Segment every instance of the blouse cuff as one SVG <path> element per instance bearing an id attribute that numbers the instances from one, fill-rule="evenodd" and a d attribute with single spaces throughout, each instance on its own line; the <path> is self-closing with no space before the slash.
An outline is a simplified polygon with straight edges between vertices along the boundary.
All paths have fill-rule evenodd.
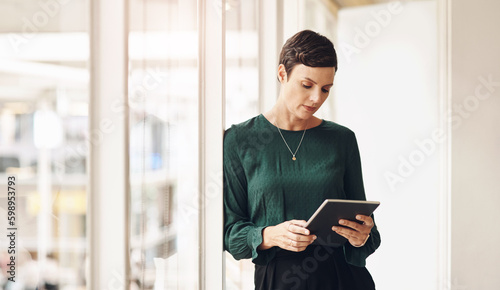
<path id="1" fill-rule="evenodd" d="M 263 240 L 263 236 L 262 234 L 263 230 L 267 226 L 259 226 L 253 228 L 249 230 L 247 238 L 248 245 L 249 245 L 252 251 L 252 262 L 256 264 L 263 265 L 267 264 L 274 256 L 275 251 L 275 247 L 265 250 L 258 250 L 257 248 L 262 244 Z"/>
<path id="2" fill-rule="evenodd" d="M 361 247 L 354 247 L 348 242 L 344 244 L 344 252 L 346 260 L 349 264 L 360 267 L 364 267 L 366 265 L 366 261 L 367 257 L 371 255 L 378 247 L 376 243 L 374 235 L 370 235 L 368 239 L 365 244 Z"/>
<path id="3" fill-rule="evenodd" d="M 366 258 L 368 257 L 369 253 L 367 253 L 367 251 L 366 247 L 356 247 L 352 246 L 348 241 L 344 246 L 344 252 L 346 260 L 349 264 L 359 267 L 364 267 L 366 264 Z"/>

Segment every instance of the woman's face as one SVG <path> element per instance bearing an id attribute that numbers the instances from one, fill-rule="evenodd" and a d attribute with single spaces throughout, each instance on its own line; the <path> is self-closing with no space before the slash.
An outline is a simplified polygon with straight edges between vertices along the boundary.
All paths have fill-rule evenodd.
<path id="1" fill-rule="evenodd" d="M 280 65 L 278 69 L 278 76 L 281 83 L 281 88 L 285 103 L 290 113 L 300 119 L 308 119 L 318 110 L 327 98 L 332 87 L 335 74 L 335 67 L 309 67 L 302 64 L 294 66 L 289 76 L 286 73 L 284 65 Z"/>

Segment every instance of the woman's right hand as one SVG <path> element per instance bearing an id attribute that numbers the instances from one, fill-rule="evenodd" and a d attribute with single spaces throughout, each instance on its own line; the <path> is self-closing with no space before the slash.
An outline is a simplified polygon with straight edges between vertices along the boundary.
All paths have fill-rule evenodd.
<path id="1" fill-rule="evenodd" d="M 297 252 L 304 251 L 316 238 L 316 236 L 310 234 L 309 230 L 304 227 L 307 221 L 301 220 L 290 220 L 274 226 L 265 227 L 262 233 L 263 237 L 263 241 L 258 248 L 260 250 L 265 250 L 275 246 L 277 246 L 285 250 Z"/>

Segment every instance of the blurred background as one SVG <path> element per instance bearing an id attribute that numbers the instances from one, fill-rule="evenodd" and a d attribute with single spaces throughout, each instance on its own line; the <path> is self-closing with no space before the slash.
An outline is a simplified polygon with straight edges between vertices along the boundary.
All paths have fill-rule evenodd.
<path id="1" fill-rule="evenodd" d="M 0 195 L 0 289 L 99 289 L 89 285 L 89 273 L 108 273 L 99 278 L 106 289 L 212 289 L 200 274 L 206 250 L 199 235 L 206 222 L 198 206 L 200 179 L 204 159 L 200 154 L 202 134 L 220 133 L 220 127 L 204 133 L 200 117 L 205 85 L 203 53 L 207 42 L 222 40 L 216 72 L 223 71 L 218 80 L 224 94 L 214 97 L 223 103 L 225 129 L 270 109 L 279 94 L 276 73 L 279 51 L 285 40 L 301 29 L 312 29 L 332 39 L 340 61 L 333 91 L 317 116 L 347 126 L 356 133 L 360 147 L 367 198 L 383 203 L 375 215 L 382 237 L 382 247 L 367 260 L 378 289 L 454 289 L 493 290 L 500 286 L 500 251 L 496 250 L 500 235 L 487 226 L 477 226 L 476 217 L 483 221 L 494 220 L 495 205 L 499 205 L 500 137 L 498 128 L 500 103 L 500 38 L 496 29 L 500 23 L 493 13 L 500 10 L 500 1 L 437 0 L 405 1 L 365 0 L 115 0 L 103 3 L 121 3 L 125 10 L 116 10 L 125 19 L 116 33 L 124 33 L 124 68 L 116 68 L 104 59 L 94 59 L 91 52 L 97 42 L 103 51 L 121 46 L 112 40 L 95 36 L 106 29 L 106 16 L 94 14 L 93 6 L 105 5 L 96 0 L 4 0 L 0 1 Z M 115 150 L 123 153 L 123 168 L 104 172 L 108 182 L 125 184 L 124 189 L 91 192 L 89 184 L 100 183 L 92 173 L 103 169 L 92 161 L 89 151 L 103 140 L 116 138 L 112 123 L 106 123 L 91 104 L 107 98 L 123 131 L 124 149 L 102 149 L 100 158 L 112 168 Z M 17 253 L 16 282 L 8 281 L 7 194 L 7 176 L 16 176 Z M 226 289 L 253 289 L 253 264 L 249 261 L 236 261 L 226 252 L 220 272 Z M 107 203 L 110 218 L 118 211 L 126 213 L 114 229 L 89 218 L 91 201 L 96 203 L 117 196 L 128 202 Z M 203 39 L 203 12 L 218 14 L 223 24 L 219 39 Z M 97 95 L 93 86 L 113 85 L 114 74 L 123 76 L 126 94 Z M 121 256 L 100 249 L 99 232 L 124 249 Z M 93 261 L 96 252 L 105 260 L 126 261 L 122 268 L 110 269 Z M 92 77 L 96 63 L 102 63 L 111 73 Z M 107 219 L 104 208 L 99 218 Z M 221 176 L 209 176 L 215 183 Z"/>

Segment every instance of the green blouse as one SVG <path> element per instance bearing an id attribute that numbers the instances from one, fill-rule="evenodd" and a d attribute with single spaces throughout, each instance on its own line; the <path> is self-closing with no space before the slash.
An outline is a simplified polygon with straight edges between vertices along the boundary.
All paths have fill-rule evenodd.
<path id="1" fill-rule="evenodd" d="M 306 131 L 302 144 L 296 155 L 297 160 L 293 161 L 292 156 L 276 128 L 262 114 L 234 126 L 225 131 L 224 143 L 224 248 L 236 259 L 252 258 L 253 263 L 264 265 L 275 257 L 276 247 L 261 251 L 256 248 L 262 243 L 262 230 L 267 226 L 272 226 L 292 219 L 307 220 L 325 199 L 343 199 L 366 200 L 362 177 L 360 157 L 355 134 L 347 128 L 330 121 L 323 120 L 320 125 Z M 358 266 L 364 266 L 366 258 L 380 246 L 380 235 L 375 225 L 367 242 L 363 247 L 355 248 L 347 242 L 343 247 L 347 263 Z M 291 150 L 295 152 L 304 131 L 295 131 L 281 130 L 283 135 Z"/>

